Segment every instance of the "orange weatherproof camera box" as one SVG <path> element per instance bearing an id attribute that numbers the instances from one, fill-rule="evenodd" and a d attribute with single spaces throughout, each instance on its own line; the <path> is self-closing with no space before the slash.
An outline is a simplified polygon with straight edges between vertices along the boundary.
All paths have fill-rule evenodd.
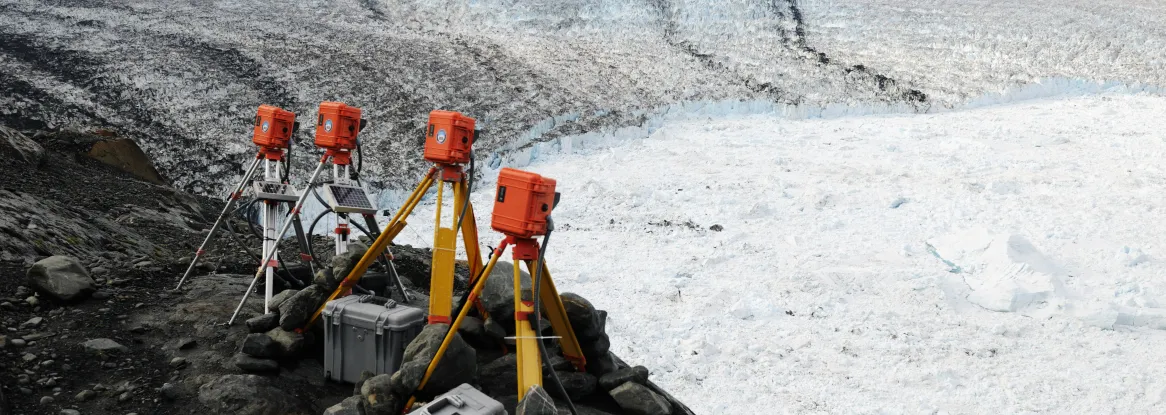
<path id="1" fill-rule="evenodd" d="M 430 114 L 426 135 L 423 157 L 430 162 L 449 164 L 463 164 L 468 163 L 474 138 L 475 128 L 475 119 L 454 111 L 433 110 Z"/>
<path id="2" fill-rule="evenodd" d="M 319 147 L 331 150 L 346 150 L 350 151 L 356 148 L 356 140 L 361 128 L 361 109 L 337 102 L 322 102 L 319 107 L 316 129 L 315 144 Z"/>
<path id="3" fill-rule="evenodd" d="M 293 133 L 293 127 L 295 123 L 295 114 L 278 107 L 267 105 L 260 105 L 258 111 L 254 125 L 253 142 L 266 151 L 275 152 L 279 150 L 288 148 L 290 139 Z"/>
<path id="4" fill-rule="evenodd" d="M 554 206 L 556 181 L 536 174 L 510 168 L 503 168 L 499 174 L 491 225 L 493 229 L 504 234 L 520 238 L 530 238 L 546 234 L 546 221 Z"/>

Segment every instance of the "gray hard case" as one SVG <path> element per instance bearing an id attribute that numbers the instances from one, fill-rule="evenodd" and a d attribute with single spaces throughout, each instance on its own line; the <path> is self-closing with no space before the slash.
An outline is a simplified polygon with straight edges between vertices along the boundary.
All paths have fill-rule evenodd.
<path id="1" fill-rule="evenodd" d="M 468 384 L 463 384 L 446 393 L 439 396 L 421 408 L 410 413 L 410 415 L 509 415 L 502 404 Z"/>
<path id="2" fill-rule="evenodd" d="M 377 374 L 392 374 L 400 367 L 405 347 L 417 336 L 425 324 L 424 310 L 400 304 L 388 299 L 366 295 L 351 295 L 327 303 L 322 315 L 325 328 L 325 371 L 327 379 L 351 383 L 358 382 L 362 372 L 367 371 Z"/>

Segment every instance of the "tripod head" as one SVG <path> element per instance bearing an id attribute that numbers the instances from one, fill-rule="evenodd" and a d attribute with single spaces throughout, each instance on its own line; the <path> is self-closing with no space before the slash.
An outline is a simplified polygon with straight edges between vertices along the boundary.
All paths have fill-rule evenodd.
<path id="1" fill-rule="evenodd" d="M 351 151 L 357 148 L 357 137 L 361 130 L 367 125 L 367 121 L 361 118 L 361 109 L 338 102 L 322 102 L 319 107 L 315 141 L 316 146 L 323 148 L 332 155 L 333 163 L 337 165 L 347 165 L 351 163 Z"/>
<path id="2" fill-rule="evenodd" d="M 531 239 L 536 236 L 545 235 L 547 230 L 547 220 L 558 201 L 560 195 L 555 192 L 556 181 L 533 173 L 510 168 L 503 168 L 499 175 L 491 226 L 496 231 L 518 239 Z"/>
<path id="3" fill-rule="evenodd" d="M 253 143 L 260 147 L 261 154 L 268 160 L 280 160 L 288 147 L 292 135 L 298 128 L 298 124 L 295 120 L 296 114 L 278 107 L 267 105 L 261 105 L 255 118 L 253 133 Z"/>

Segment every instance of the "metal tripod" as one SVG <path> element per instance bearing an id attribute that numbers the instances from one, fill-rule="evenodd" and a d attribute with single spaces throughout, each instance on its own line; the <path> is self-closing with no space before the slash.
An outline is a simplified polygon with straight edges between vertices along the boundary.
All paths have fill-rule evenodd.
<path id="1" fill-rule="evenodd" d="M 273 170 L 271 160 L 265 158 L 263 153 L 259 153 L 253 163 L 249 166 L 242 179 L 228 196 L 226 204 L 209 232 L 200 245 L 193 258 L 174 290 L 180 289 L 191 274 L 198 262 L 205 253 L 209 243 L 228 218 L 249 184 L 251 184 L 261 162 L 264 163 L 265 178 L 269 181 L 278 181 L 278 172 L 283 160 L 276 160 Z M 265 206 L 262 219 L 264 231 L 263 236 L 263 251 L 264 257 L 275 249 L 276 242 L 273 238 L 274 224 L 279 214 L 278 209 L 278 202 L 273 200 L 264 200 Z M 302 258 L 307 260 L 313 275 L 315 271 L 315 265 L 308 253 L 307 246 L 308 241 L 303 233 L 302 225 L 298 214 L 293 210 L 291 217 L 295 226 Z M 267 292 L 266 298 L 270 299 L 272 294 L 274 267 L 268 267 Z"/>
<path id="2" fill-rule="evenodd" d="M 471 284 L 475 282 L 483 266 L 479 249 L 477 229 L 472 206 L 466 198 L 468 191 L 466 184 L 467 176 L 460 165 L 440 165 L 431 168 L 353 269 L 328 298 L 325 304 L 340 296 L 355 285 L 371 265 L 406 225 L 406 219 L 420 202 L 422 198 L 438 179 L 452 183 L 453 188 L 455 223 L 446 229 L 441 226 L 441 209 L 444 184 L 438 192 L 435 239 L 431 272 L 431 283 L 429 313 L 429 323 L 449 323 L 452 310 L 452 295 L 455 263 L 458 214 L 464 209 L 466 213 L 460 227 L 470 266 Z M 320 316 L 324 309 L 322 305 L 309 320 L 308 327 Z M 485 318 L 486 312 L 480 302 L 475 300 L 475 304 Z"/>

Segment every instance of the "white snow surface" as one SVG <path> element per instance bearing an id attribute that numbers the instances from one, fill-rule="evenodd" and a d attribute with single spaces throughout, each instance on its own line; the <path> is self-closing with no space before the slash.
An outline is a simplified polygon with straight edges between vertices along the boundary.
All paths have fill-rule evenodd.
<path id="1" fill-rule="evenodd" d="M 563 196 L 547 256 L 559 290 L 579 293 L 610 313 L 608 325 L 614 352 L 651 370 L 653 379 L 700 414 L 747 413 L 965 414 L 1079 413 L 1098 414 L 1163 413 L 1166 409 L 1166 286 L 1159 242 L 1166 228 L 1155 216 L 1163 209 L 1166 98 L 1156 94 L 1105 94 L 1047 99 L 936 114 L 855 116 L 826 119 L 788 119 L 775 114 L 670 120 L 652 133 L 597 148 L 563 148 L 522 168 L 556 179 Z M 502 236 L 487 229 L 497 170 L 487 168 L 473 195 L 484 245 L 494 246 Z M 430 246 L 434 204 L 420 205 L 397 242 Z"/>

